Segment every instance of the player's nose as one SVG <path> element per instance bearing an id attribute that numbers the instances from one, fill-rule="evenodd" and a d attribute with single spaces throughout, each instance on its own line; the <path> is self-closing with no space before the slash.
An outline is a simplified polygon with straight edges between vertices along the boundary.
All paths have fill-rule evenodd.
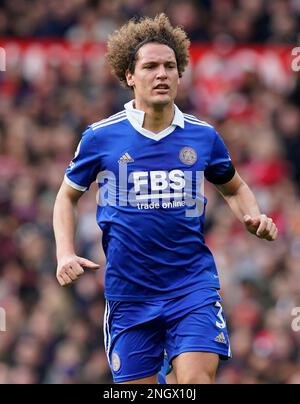
<path id="1" fill-rule="evenodd" d="M 166 69 L 164 65 L 159 65 L 157 73 L 157 78 L 166 78 L 167 76 L 167 74 Z"/>

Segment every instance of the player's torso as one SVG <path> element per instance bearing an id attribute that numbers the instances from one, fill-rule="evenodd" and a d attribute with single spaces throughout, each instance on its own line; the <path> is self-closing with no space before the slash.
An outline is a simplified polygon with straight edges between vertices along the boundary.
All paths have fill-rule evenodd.
<path id="1" fill-rule="evenodd" d="M 152 202 L 161 208 L 164 201 L 170 206 L 169 202 L 187 199 L 191 194 L 195 196 L 195 191 L 203 182 L 203 173 L 208 163 L 211 149 L 211 141 L 209 133 L 204 128 L 192 126 L 184 129 L 177 127 L 173 132 L 158 140 L 147 137 L 135 130 L 128 121 L 125 120 L 117 125 L 112 125 L 109 129 L 108 134 L 99 141 L 99 157 L 101 161 L 102 171 L 97 180 L 100 186 L 108 182 L 104 179 L 108 176 L 116 181 L 108 185 L 112 198 L 124 205 L 126 197 L 129 205 L 140 208 Z"/>

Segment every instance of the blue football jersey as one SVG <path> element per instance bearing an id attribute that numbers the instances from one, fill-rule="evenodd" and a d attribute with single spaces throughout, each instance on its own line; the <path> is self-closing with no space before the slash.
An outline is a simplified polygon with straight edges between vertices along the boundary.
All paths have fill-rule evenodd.
<path id="1" fill-rule="evenodd" d="M 166 299 L 179 296 L 204 288 L 219 288 L 218 274 L 213 257 L 205 242 L 203 233 L 206 201 L 203 190 L 203 177 L 216 184 L 225 183 L 233 177 L 234 171 L 227 149 L 222 139 L 212 126 L 190 115 L 184 114 L 175 106 L 174 118 L 170 127 L 159 133 L 155 134 L 143 128 L 144 113 L 133 108 L 133 101 L 125 105 L 125 110 L 92 125 L 84 132 L 73 159 L 66 171 L 65 180 L 69 185 L 83 192 L 87 190 L 93 181 L 97 181 L 99 187 L 97 213 L 97 221 L 103 233 L 102 243 L 106 255 L 105 296 L 108 300 L 140 301 Z"/>

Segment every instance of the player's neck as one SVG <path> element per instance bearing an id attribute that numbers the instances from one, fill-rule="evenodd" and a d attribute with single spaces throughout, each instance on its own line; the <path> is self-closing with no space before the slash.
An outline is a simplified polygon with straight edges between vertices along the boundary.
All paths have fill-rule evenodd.
<path id="1" fill-rule="evenodd" d="M 154 133 L 158 133 L 170 126 L 173 120 L 174 116 L 174 104 L 167 105 L 159 107 L 156 107 L 141 105 L 136 101 L 134 107 L 145 112 L 145 115 L 143 124 L 143 128 L 144 128 Z"/>

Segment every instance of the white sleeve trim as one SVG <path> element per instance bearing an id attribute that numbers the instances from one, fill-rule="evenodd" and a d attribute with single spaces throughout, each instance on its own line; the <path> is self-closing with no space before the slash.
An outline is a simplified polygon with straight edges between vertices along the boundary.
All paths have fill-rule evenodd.
<path id="1" fill-rule="evenodd" d="M 84 192 L 88 189 L 88 187 L 84 187 L 77 184 L 72 181 L 68 178 L 66 174 L 65 173 L 64 180 L 69 186 L 70 186 L 75 189 L 79 191 Z"/>

